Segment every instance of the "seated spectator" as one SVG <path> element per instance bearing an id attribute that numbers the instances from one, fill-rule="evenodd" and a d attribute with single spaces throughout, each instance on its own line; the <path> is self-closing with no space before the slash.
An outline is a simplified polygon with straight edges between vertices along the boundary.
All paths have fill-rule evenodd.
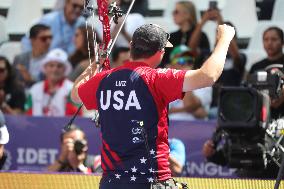
<path id="1" fill-rule="evenodd" d="M 170 167 L 172 174 L 172 176 L 176 177 L 177 176 L 181 176 L 182 171 L 185 164 L 186 158 L 185 146 L 183 142 L 181 140 L 174 138 L 172 138 L 170 139 L 169 140 L 170 153 L 169 158 Z"/>
<path id="2" fill-rule="evenodd" d="M 267 58 L 255 63 L 251 68 L 249 72 L 250 74 L 259 71 L 263 71 L 267 67 L 274 64 L 284 64 L 284 56 L 282 48 L 283 48 L 284 43 L 284 39 L 283 32 L 280 28 L 276 27 L 269 27 L 264 31 L 263 36 L 263 46 L 267 54 Z"/>
<path id="3" fill-rule="evenodd" d="M 111 64 L 112 68 L 115 68 L 123 65 L 125 61 L 129 60 L 130 58 L 130 49 L 125 47 L 119 47 L 121 48 L 116 48 L 112 53 L 112 60 Z"/>
<path id="4" fill-rule="evenodd" d="M 74 68 L 81 63 L 81 62 L 86 61 L 89 63 L 89 52 L 91 60 L 94 60 L 94 54 L 95 56 L 94 48 L 95 44 L 94 43 L 93 35 L 93 31 L 91 27 L 89 26 L 87 26 L 87 30 L 85 25 L 83 25 L 78 28 L 77 29 L 74 38 L 75 51 L 73 52 L 69 58 L 70 63 L 71 63 L 73 68 Z M 100 41 L 97 36 L 97 42 L 101 42 Z M 87 35 L 89 36 L 89 40 L 88 42 Z M 88 49 L 89 47 L 90 51 Z"/>
<path id="5" fill-rule="evenodd" d="M 59 116 L 72 115 L 76 112 L 77 108 L 75 104 L 73 104 L 69 96 L 71 90 L 73 86 L 73 82 L 69 81 L 66 77 L 70 72 L 72 68 L 68 60 L 67 54 L 63 50 L 59 49 L 55 49 L 50 51 L 42 62 L 41 67 L 46 79 L 43 81 L 38 82 L 33 85 L 29 91 L 29 96 L 26 102 L 26 110 L 28 115 L 39 116 Z"/>
<path id="6" fill-rule="evenodd" d="M 235 34 L 235 36 L 232 40 L 230 44 L 226 59 L 226 63 L 225 64 L 224 69 L 220 77 L 217 81 L 213 86 L 213 94 L 211 108 L 209 112 L 209 116 L 212 120 L 217 118 L 217 109 L 219 94 L 221 87 L 226 86 L 240 86 L 244 76 L 245 71 L 246 57 L 243 53 L 240 52 L 237 43 L 237 34 Z M 223 22 L 222 15 L 221 17 L 220 12 L 216 12 L 217 16 L 216 20 L 218 23 L 218 25 L 223 24 L 223 23 L 231 26 L 234 27 L 232 23 L 228 22 Z"/>
<path id="7" fill-rule="evenodd" d="M 3 113 L 8 114 L 18 114 L 23 113 L 24 109 L 25 99 L 25 95 L 24 88 L 20 85 L 18 80 L 16 78 L 15 71 L 12 67 L 8 60 L 4 57 L 0 56 L 0 109 Z"/>
<path id="8" fill-rule="evenodd" d="M 21 82 L 23 82 L 23 83 L 25 87 L 29 87 L 34 83 L 42 79 L 42 75 L 40 67 L 40 63 L 43 59 L 47 53 L 51 43 L 52 37 L 51 31 L 49 27 L 45 25 L 41 24 L 37 24 L 33 26 L 32 26 L 29 34 L 31 45 L 32 46 L 31 51 L 25 52 L 15 57 L 13 65 L 16 69 Z"/>
<path id="9" fill-rule="evenodd" d="M 201 31 L 202 25 L 211 17 L 203 16 L 201 23 L 197 23 L 197 18 L 196 11 L 195 7 L 193 3 L 189 1 L 180 1 L 176 3 L 176 6 L 173 12 L 173 17 L 175 24 L 179 26 L 179 30 L 170 34 L 170 38 L 169 40 L 175 48 L 180 45 L 185 45 L 189 46 L 191 50 L 197 56 L 196 63 L 202 62 L 203 56 L 207 55 L 210 51 L 210 45 L 206 34 Z M 173 49 L 169 48 L 166 48 L 165 55 L 160 66 L 165 68 L 166 64 L 170 64 L 170 55 Z"/>
<path id="10" fill-rule="evenodd" d="M 92 63 L 93 62 L 95 57 L 94 46 L 95 46 L 93 36 L 93 32 L 92 27 L 88 26 L 86 31 L 86 25 L 81 25 L 76 31 L 74 39 L 75 48 L 76 48 L 75 52 L 69 57 L 69 60 L 72 65 L 73 69 L 74 69 L 68 77 L 71 81 L 75 81 L 76 78 L 88 67 L 90 63 L 90 58 Z M 97 42 L 99 42 L 100 41 L 97 36 Z M 89 40 L 88 42 L 87 35 L 89 36 Z M 90 53 L 89 51 L 88 49 L 90 49 Z"/>
<path id="11" fill-rule="evenodd" d="M 267 58 L 264 59 L 254 64 L 251 68 L 249 72 L 250 74 L 254 73 L 258 71 L 262 71 L 266 70 L 269 66 L 275 65 L 282 66 L 282 70 L 283 69 L 284 63 L 284 56 L 283 52 L 284 38 L 283 32 L 280 28 L 276 27 L 270 27 L 264 31 L 263 36 L 263 45 L 265 50 L 267 54 Z M 277 99 L 272 99 L 271 102 L 271 117 L 274 119 L 284 116 L 284 88 L 283 91 L 282 96 Z"/>
<path id="12" fill-rule="evenodd" d="M 53 35 L 53 37 L 51 45 L 51 49 L 58 48 L 60 48 L 64 50 L 69 54 L 71 54 L 75 49 L 74 45 L 72 41 L 74 35 L 77 28 L 82 25 L 84 24 L 84 18 L 80 17 L 81 13 L 84 8 L 84 1 L 80 0 L 66 0 L 64 6 L 63 10 L 55 11 L 52 12 L 45 15 L 40 19 L 38 23 L 44 24 L 50 27 Z M 22 39 L 22 42 L 24 49 L 22 50 L 27 51 L 31 51 L 31 46 L 27 36 Z"/>
<path id="13" fill-rule="evenodd" d="M 48 171 L 59 172 L 79 172 L 87 174 L 90 173 L 102 173 L 100 155 L 94 156 L 88 155 L 88 144 L 86 139 L 85 134 L 82 130 L 74 125 L 71 125 L 70 130 L 62 133 L 60 137 L 61 145 L 61 150 L 57 160 L 52 164 L 48 167 Z"/>
<path id="14" fill-rule="evenodd" d="M 1 171 L 4 167 L 5 162 L 7 158 L 7 154 L 5 152 L 4 145 L 8 143 L 9 141 L 9 134 L 7 128 L 5 124 L 5 119 L 3 114 L 0 110 L 0 169 Z"/>
<path id="15" fill-rule="evenodd" d="M 212 87 L 208 87 L 200 89 L 194 91 L 185 93 L 183 100 L 177 100 L 170 103 L 169 108 L 169 120 L 188 120 L 203 119 L 207 118 L 208 111 L 211 103 L 212 95 Z M 174 49 L 171 55 L 171 63 L 170 67 L 175 69 L 186 70 L 193 70 L 194 64 L 195 63 L 194 58 L 188 47 L 184 46 L 179 46 Z"/>
<path id="16" fill-rule="evenodd" d="M 210 49 L 209 42 L 208 43 L 208 47 L 204 46 L 202 48 L 201 44 L 207 45 L 205 39 L 205 36 L 208 41 L 207 37 L 202 31 L 204 25 L 209 21 L 214 21 L 218 23 L 220 21 L 220 17 L 221 15 L 218 9 L 212 8 L 208 8 L 203 14 L 200 21 L 198 22 L 199 23 L 195 22 L 195 26 L 190 38 L 188 42 L 188 46 L 194 51 L 197 51 L 198 54 L 208 55 L 210 53 Z M 203 44 L 202 42 L 203 40 Z"/>

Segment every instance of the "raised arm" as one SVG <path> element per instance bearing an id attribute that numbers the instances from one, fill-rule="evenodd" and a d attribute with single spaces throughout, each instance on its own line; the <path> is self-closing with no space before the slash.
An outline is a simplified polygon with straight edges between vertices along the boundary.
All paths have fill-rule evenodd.
<path id="1" fill-rule="evenodd" d="M 227 53 L 229 46 L 230 43 L 235 33 L 235 31 L 233 27 L 226 25 L 220 25 L 218 26 L 217 37 L 218 41 L 216 46 L 213 52 L 209 58 L 205 61 L 203 65 L 200 69 L 187 71 L 187 72 L 184 79 L 183 88 L 183 92 L 191 91 L 195 89 L 206 87 L 213 85 L 215 81 L 219 78 L 223 70 Z"/>
<path id="2" fill-rule="evenodd" d="M 201 21 L 198 23 L 196 25 L 193 32 L 191 37 L 189 41 L 188 42 L 188 46 L 194 51 L 198 50 L 198 48 L 202 34 L 202 28 L 211 17 L 210 11 L 206 11 L 203 15 Z"/>

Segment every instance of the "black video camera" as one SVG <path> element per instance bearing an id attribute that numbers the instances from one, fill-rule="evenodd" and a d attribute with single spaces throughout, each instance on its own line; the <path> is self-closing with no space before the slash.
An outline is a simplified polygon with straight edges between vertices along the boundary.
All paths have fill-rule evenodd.
<path id="1" fill-rule="evenodd" d="M 224 146 L 222 150 L 228 166 L 232 168 L 242 168 L 246 169 L 251 168 L 266 168 L 268 160 L 266 156 L 266 151 L 265 146 L 267 146 L 266 135 L 266 131 L 271 123 L 270 110 L 270 99 L 278 98 L 281 94 L 283 85 L 283 72 L 279 70 L 275 71 L 273 68 L 268 70 L 268 72 L 258 72 L 249 76 L 248 82 L 245 86 L 239 87 L 225 87 L 221 89 L 219 97 L 218 124 L 218 132 L 222 133 Z M 214 141 L 215 144 L 219 142 L 218 139 Z"/>
<path id="2" fill-rule="evenodd" d="M 248 87 L 257 89 L 259 91 L 266 93 L 271 97 L 269 98 L 275 99 L 281 96 L 282 88 L 283 84 L 283 80 L 282 75 L 283 73 L 278 70 L 278 71 L 273 73 L 269 73 L 265 71 L 261 72 L 258 72 L 249 76 L 248 79 Z"/>

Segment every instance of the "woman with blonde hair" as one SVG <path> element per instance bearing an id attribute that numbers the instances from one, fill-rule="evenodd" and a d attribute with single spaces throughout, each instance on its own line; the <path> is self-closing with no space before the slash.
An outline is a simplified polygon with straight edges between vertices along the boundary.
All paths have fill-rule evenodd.
<path id="1" fill-rule="evenodd" d="M 204 52 L 209 54 L 210 50 L 210 45 L 207 37 L 198 27 L 196 32 L 196 26 L 198 26 L 196 9 L 194 5 L 191 1 L 180 1 L 178 2 L 177 2 L 174 10 L 172 14 L 173 14 L 173 18 L 176 25 L 178 25 L 179 29 L 178 31 L 171 33 L 170 41 L 173 45 L 174 47 L 182 45 L 188 45 L 191 50 L 191 51 L 195 53 L 197 57 L 197 61 L 203 56 Z M 166 52 L 165 56 L 162 62 L 162 66 L 164 66 L 169 63 L 169 56 L 171 52 L 171 49 L 167 49 Z M 195 37 L 191 37 L 194 35 L 195 33 Z"/>

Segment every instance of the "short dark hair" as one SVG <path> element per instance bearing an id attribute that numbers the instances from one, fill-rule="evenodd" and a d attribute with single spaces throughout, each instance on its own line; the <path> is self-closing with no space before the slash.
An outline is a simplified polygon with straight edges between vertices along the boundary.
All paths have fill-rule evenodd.
<path id="1" fill-rule="evenodd" d="M 144 50 L 132 47 L 134 46 L 132 44 L 130 51 L 131 56 L 134 60 L 148 58 L 154 55 L 157 51 Z"/>
<path id="2" fill-rule="evenodd" d="M 50 30 L 50 27 L 46 25 L 42 24 L 35 24 L 37 25 L 33 25 L 30 30 L 29 37 L 32 38 L 36 38 L 37 36 L 41 31 Z"/>
<path id="3" fill-rule="evenodd" d="M 131 50 L 127 47 L 117 47 L 119 48 L 115 48 L 112 53 L 112 61 L 114 61 L 114 62 L 118 60 L 120 53 L 130 52 L 129 51 Z"/>
<path id="4" fill-rule="evenodd" d="M 84 131 L 79 127 L 74 124 L 72 124 L 66 132 L 65 130 L 61 132 L 60 137 L 60 141 L 62 144 L 64 136 L 66 133 L 67 133 L 78 130 L 78 131 L 82 131 L 84 134 L 85 135 Z"/>
<path id="5" fill-rule="evenodd" d="M 276 26 L 274 26 L 267 28 L 263 33 L 263 38 L 264 36 L 267 32 L 274 30 L 274 32 L 275 30 L 277 34 L 281 40 L 282 43 L 284 43 L 284 37 L 283 30 L 280 28 Z"/>

